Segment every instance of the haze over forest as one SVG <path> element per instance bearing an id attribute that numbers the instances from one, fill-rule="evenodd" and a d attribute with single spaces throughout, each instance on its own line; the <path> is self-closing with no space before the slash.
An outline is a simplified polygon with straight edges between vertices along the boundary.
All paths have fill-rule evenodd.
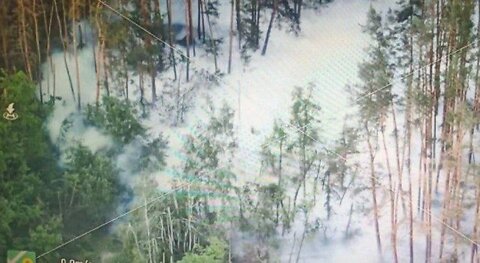
<path id="1" fill-rule="evenodd" d="M 4 262 L 10 249 L 34 251 L 38 262 L 58 262 L 63 258 L 95 262 L 183 262 L 480 262 L 478 251 L 480 219 L 480 176 L 477 162 L 480 122 L 480 1 L 466 0 L 152 0 L 5 0 L 0 6 L 0 112 L 13 103 L 18 120 L 0 119 L 0 262 Z"/>

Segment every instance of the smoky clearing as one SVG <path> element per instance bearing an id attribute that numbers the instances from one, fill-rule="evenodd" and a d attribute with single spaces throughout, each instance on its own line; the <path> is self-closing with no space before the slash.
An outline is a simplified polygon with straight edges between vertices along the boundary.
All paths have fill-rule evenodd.
<path id="1" fill-rule="evenodd" d="M 480 185 L 478 164 L 480 115 L 480 2 L 472 0 L 228 0 L 117 0 L 10 0 L 0 4 L 0 262 L 95 262 L 114 263 L 270 262 L 479 262 Z"/>

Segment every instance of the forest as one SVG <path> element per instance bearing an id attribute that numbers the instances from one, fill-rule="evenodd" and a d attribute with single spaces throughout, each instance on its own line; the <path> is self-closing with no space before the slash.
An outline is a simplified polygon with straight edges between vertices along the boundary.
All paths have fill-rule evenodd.
<path id="1" fill-rule="evenodd" d="M 92 262 L 182 262 L 480 262 L 480 166 L 476 163 L 480 142 L 480 1 L 466 0 L 60 0 L 4 0 L 0 5 L 0 113 L 13 102 L 18 120 L 0 119 L 0 262 L 6 262 L 8 249 L 35 251 L 37 262 L 59 262 L 63 258 Z M 316 54 L 331 55 L 333 60 L 353 64 L 354 72 L 342 86 L 326 81 L 312 81 L 302 69 L 332 67 Z M 336 51 L 353 44 L 340 32 L 355 12 L 363 19 L 351 27 L 365 39 L 357 63 Z M 285 74 L 274 71 L 283 64 L 299 65 L 309 56 L 316 62 Z M 315 32 L 328 19 L 334 20 L 325 32 Z M 283 83 L 289 88 L 267 87 L 269 83 Z M 346 97 L 346 109 L 333 108 L 342 104 L 340 96 Z M 339 69 L 330 78 L 346 78 Z M 297 57 L 285 57 L 281 50 L 287 50 Z M 331 44 L 331 50 L 321 48 Z"/>

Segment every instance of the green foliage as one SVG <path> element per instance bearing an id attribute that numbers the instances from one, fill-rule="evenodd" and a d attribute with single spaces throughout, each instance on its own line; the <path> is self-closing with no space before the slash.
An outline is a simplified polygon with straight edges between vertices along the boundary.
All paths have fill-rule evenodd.
<path id="1" fill-rule="evenodd" d="M 62 235 L 63 225 L 61 217 L 54 215 L 47 219 L 45 223 L 38 226 L 30 231 L 30 238 L 32 243 L 36 249 L 36 251 L 47 251 L 51 249 L 61 243 L 63 238 Z"/>
<path id="2" fill-rule="evenodd" d="M 137 136 L 141 136 L 145 134 L 145 130 L 134 115 L 136 111 L 135 111 L 134 107 L 127 102 L 114 97 L 104 96 L 102 100 L 102 104 L 99 106 L 88 105 L 86 109 L 86 117 L 87 123 L 103 129 L 120 142 L 126 144 L 132 141 Z"/>
<path id="3" fill-rule="evenodd" d="M 192 252 L 187 253 L 181 260 L 177 262 L 181 263 L 221 263 L 226 262 L 227 258 L 227 250 L 228 246 L 225 242 L 217 238 L 213 238 L 209 241 L 209 245 L 206 247 L 198 246 L 194 248 Z"/>
<path id="4" fill-rule="evenodd" d="M 314 144 L 317 139 L 318 141 L 318 125 L 320 124 L 319 115 L 321 109 L 319 105 L 318 106 L 314 100 L 313 95 L 314 84 L 310 84 L 306 90 L 298 86 L 293 93 L 293 104 L 291 108 L 291 114 L 290 125 L 299 130 L 298 143 L 302 145 L 309 145 Z"/>
<path id="5" fill-rule="evenodd" d="M 36 92 L 34 84 L 30 82 L 25 74 L 20 72 L 13 75 L 7 76 L 0 76 L 0 106 L 2 110 L 7 108 L 8 104 L 15 103 L 14 107 L 19 117 L 17 120 L 9 122 L 2 119 L 0 123 L 0 133 L 3 139 L 0 141 L 1 150 L 5 154 L 14 154 L 16 153 L 24 158 L 23 160 L 18 157 L 18 161 L 27 163 L 32 170 L 39 171 L 45 168 L 47 156 L 45 152 L 49 150 L 49 146 L 46 135 L 44 131 L 42 120 L 48 116 L 49 108 L 41 104 L 36 98 L 35 92 Z M 4 174 L 10 165 L 12 169 L 18 168 L 22 165 L 17 162 L 7 164 L 8 159 L 4 158 L 0 158 L 0 174 Z"/>
<path id="6" fill-rule="evenodd" d="M 300 165 L 299 176 L 292 178 L 294 183 L 298 183 L 297 196 L 301 183 L 305 182 L 307 175 L 312 168 L 314 163 L 319 158 L 319 153 L 316 146 L 319 141 L 320 119 L 319 121 L 320 108 L 314 100 L 312 94 L 314 86 L 312 84 L 308 87 L 307 92 L 302 88 L 297 88 L 293 93 L 293 104 L 291 108 L 291 113 L 290 126 L 295 134 L 292 138 L 286 150 L 295 155 Z"/>
<path id="7" fill-rule="evenodd" d="M 74 223 L 75 230 L 102 223 L 110 216 L 117 206 L 117 197 L 119 196 L 120 188 L 117 172 L 110 159 L 98 153 L 93 154 L 86 146 L 78 145 L 67 151 L 66 164 L 66 170 L 64 176 L 64 182 L 63 189 L 65 189 L 62 204 L 65 221 L 70 224 Z"/>
<path id="8" fill-rule="evenodd" d="M 136 244 L 135 236 L 132 233 L 132 226 L 129 224 L 125 224 L 120 226 L 116 233 L 119 237 L 119 241 L 121 242 L 121 247 L 116 251 L 119 251 L 111 260 L 106 262 L 117 263 L 138 263 L 145 262 L 145 259 L 143 257 Z"/>
<path id="9" fill-rule="evenodd" d="M 139 146 L 139 153 L 138 160 L 135 164 L 133 170 L 137 172 L 145 172 L 149 173 L 161 170 L 165 167 L 166 163 L 164 162 L 166 157 L 165 152 L 168 146 L 168 142 L 160 135 L 160 136 L 151 140 L 151 141 L 144 139 L 138 142 Z"/>
<path id="10" fill-rule="evenodd" d="M 281 187 L 276 184 L 270 184 L 263 186 L 259 186 L 257 190 L 258 196 L 258 202 L 255 208 L 254 215 L 255 213 L 256 220 L 258 220 L 257 224 L 256 231 L 260 234 L 261 238 L 267 240 L 275 235 L 276 231 L 276 220 L 274 211 L 277 205 L 285 199 L 285 190 Z"/>
<path id="11" fill-rule="evenodd" d="M 233 120 L 234 112 L 230 107 L 225 104 L 217 115 L 212 105 L 210 107 L 210 121 L 203 127 L 203 131 L 195 137 L 191 136 L 187 139 L 185 146 L 188 158 L 185 163 L 184 170 L 187 174 L 192 173 L 202 178 L 205 182 L 209 184 L 213 183 L 214 185 L 220 183 L 230 185 L 235 176 L 230 170 L 231 166 L 231 162 L 235 150 L 237 146 L 235 142 Z"/>
<path id="12" fill-rule="evenodd" d="M 131 206 L 135 207 L 141 205 L 146 201 L 161 199 L 159 202 L 151 202 L 146 209 L 143 207 L 131 214 L 127 225 L 123 225 L 117 232 L 123 247 L 118 250 L 118 260 L 111 262 L 130 262 L 125 260 L 131 259 L 131 262 L 146 262 L 149 256 L 149 244 L 152 248 L 151 252 L 154 259 L 162 259 L 164 252 L 167 262 L 173 262 L 169 260 L 172 256 L 174 262 L 179 259 L 189 250 L 193 235 L 197 236 L 196 243 L 199 247 L 203 247 L 208 244 L 207 237 L 215 231 L 211 224 L 215 223 L 215 214 L 210 212 L 207 213 L 199 207 L 202 205 L 199 198 L 193 193 L 187 190 L 180 191 L 165 194 L 159 191 L 146 182 L 140 182 L 137 188 L 138 203 Z M 171 253 L 169 239 L 175 237 L 175 243 L 181 244 L 173 247 L 173 254 Z M 154 241 L 148 238 L 148 231 L 151 237 L 156 237 Z M 147 216 L 149 224 L 147 226 L 146 220 Z M 173 236 L 170 235 L 172 229 L 173 231 Z M 211 221 L 209 217 L 213 217 Z"/>
<path id="13" fill-rule="evenodd" d="M 58 173 L 54 158 L 52 147 L 43 126 L 43 121 L 47 116 L 50 109 L 38 101 L 35 94 L 36 88 L 24 73 L 20 72 L 12 75 L 0 75 L 0 108 L 5 109 L 9 103 L 13 103 L 19 118 L 13 121 L 7 121 L 2 118 L 0 122 L 0 186 L 0 258 L 5 258 L 6 250 L 13 248 L 34 250 L 42 248 L 44 244 L 50 244 L 58 241 L 58 236 L 43 235 L 47 229 L 58 229 L 60 223 L 52 219 L 53 205 L 54 196 L 51 181 Z M 41 235 L 43 239 L 41 243 L 38 239 Z"/>
<path id="14" fill-rule="evenodd" d="M 254 253 L 268 261 L 269 260 L 267 251 L 272 247 L 275 247 L 278 241 L 277 237 L 277 232 L 278 218 L 275 212 L 279 207 L 280 202 L 285 199 L 286 191 L 276 184 L 263 185 L 252 183 L 248 183 L 236 192 L 240 202 L 240 214 L 239 216 L 240 230 L 246 233 L 249 237 L 249 243 L 254 246 L 250 249 L 256 251 L 251 253 Z M 282 221 L 284 229 L 289 229 L 292 219 L 289 212 L 284 209 L 283 204 L 280 206 L 282 215 L 280 219 Z"/>
<path id="15" fill-rule="evenodd" d="M 281 223 L 284 231 L 289 229 L 297 211 L 296 206 L 296 202 L 302 185 L 304 189 L 304 199 L 307 199 L 306 192 L 306 181 L 312 176 L 314 171 L 319 164 L 315 165 L 319 160 L 322 155 L 318 150 L 320 123 L 320 115 L 321 107 L 314 101 L 313 94 L 314 85 L 310 84 L 306 89 L 299 87 L 295 89 L 292 95 L 293 102 L 291 108 L 291 115 L 289 123 L 286 125 L 279 121 L 275 121 L 272 133 L 266 140 L 262 147 L 262 163 L 264 168 L 278 178 L 277 184 L 272 184 L 267 186 L 257 187 L 257 191 L 258 198 L 261 202 L 252 215 L 254 217 L 258 216 L 264 219 L 264 225 L 259 225 L 258 230 L 266 232 L 261 239 L 266 240 L 275 235 L 275 228 L 269 227 L 273 224 L 274 227 Z M 282 164 L 287 160 L 293 160 L 297 160 L 299 169 L 293 176 L 291 169 L 286 169 L 289 165 Z M 290 201 L 286 202 L 287 192 L 294 192 L 293 201 L 293 209 L 290 208 Z M 291 134 L 286 132 L 287 127 L 292 131 Z M 287 180 L 281 178 L 285 176 Z M 314 184 L 318 181 L 316 178 Z M 250 197 L 244 197 L 245 200 Z"/>
<path id="16" fill-rule="evenodd" d="M 279 174 L 281 169 L 281 158 L 284 153 L 286 141 L 289 139 L 288 134 L 285 130 L 285 124 L 279 120 L 275 120 L 273 130 L 270 136 L 266 138 L 265 142 L 261 146 L 262 163 L 263 167 L 270 169 L 273 174 L 280 176 Z"/>
<path id="17" fill-rule="evenodd" d="M 359 74 L 362 84 L 358 86 L 359 92 L 358 97 L 355 101 L 360 108 L 360 115 L 363 121 L 367 120 L 378 125 L 383 122 L 394 97 L 391 90 L 391 81 L 393 77 L 393 73 L 391 67 L 387 50 L 390 46 L 388 39 L 384 33 L 385 29 L 383 24 L 381 15 L 376 12 L 372 7 L 368 13 L 367 23 L 364 27 L 364 31 L 371 37 L 374 43 L 368 50 L 368 60 L 363 62 L 359 67 Z"/>

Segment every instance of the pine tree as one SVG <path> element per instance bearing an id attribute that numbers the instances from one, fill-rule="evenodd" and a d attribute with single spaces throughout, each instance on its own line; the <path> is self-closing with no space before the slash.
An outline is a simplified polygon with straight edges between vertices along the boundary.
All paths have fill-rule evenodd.
<path id="1" fill-rule="evenodd" d="M 362 84 L 357 87 L 359 91 L 358 97 L 354 99 L 359 107 L 360 116 L 369 151 L 370 163 L 370 177 L 373 205 L 377 246 L 380 253 L 382 251 L 381 246 L 380 229 L 378 221 L 378 212 L 377 179 L 378 175 L 375 169 L 375 158 L 379 132 L 383 132 L 385 123 L 393 98 L 390 83 L 392 76 L 387 50 L 389 46 L 388 40 L 384 35 L 383 30 L 382 17 L 371 7 L 368 13 L 367 23 L 364 27 L 365 32 L 372 38 L 373 43 L 368 52 L 368 60 L 361 64 L 359 68 L 359 74 Z M 389 174 L 392 229 L 391 237 L 393 249 L 396 257 L 396 224 L 394 220 L 395 206 L 393 191 L 391 172 Z"/>
<path id="2" fill-rule="evenodd" d="M 195 136 L 189 136 L 185 144 L 186 152 L 188 157 L 185 164 L 184 171 L 188 174 L 193 174 L 198 177 L 203 182 L 217 190 L 221 193 L 227 194 L 236 176 L 231 171 L 232 159 L 237 146 L 234 131 L 233 120 L 234 112 L 228 105 L 224 104 L 218 113 L 212 104 L 209 104 L 210 119 L 207 125 L 202 127 L 203 132 Z"/>
<path id="3" fill-rule="evenodd" d="M 272 133 L 266 140 L 262 147 L 262 164 L 266 169 L 270 173 L 277 177 L 277 186 L 280 191 L 284 191 L 287 187 L 287 183 L 284 178 L 284 164 L 286 156 L 286 150 L 288 142 L 288 135 L 284 127 L 285 125 L 280 121 L 275 121 Z M 280 216 L 285 217 L 282 212 L 286 210 L 283 199 L 278 199 L 276 204 L 275 211 L 276 216 L 275 220 L 275 224 L 279 224 L 280 220 Z M 288 228 L 289 223 L 283 225 L 283 229 Z M 282 219 L 283 222 L 286 219 Z"/>
<path id="4" fill-rule="evenodd" d="M 293 93 L 293 104 L 291 108 L 291 118 L 289 124 L 296 136 L 292 138 L 291 142 L 286 149 L 295 156 L 299 163 L 299 172 L 297 176 L 293 178 L 294 183 L 296 187 L 295 193 L 293 199 L 293 206 L 295 211 L 298 195 L 302 186 L 303 186 L 304 196 L 305 199 L 307 193 L 306 184 L 308 175 L 314 170 L 314 165 L 320 155 L 317 149 L 317 145 L 319 138 L 319 118 L 320 106 L 317 105 L 313 99 L 313 93 L 314 85 L 310 85 L 307 89 L 297 88 Z"/>

